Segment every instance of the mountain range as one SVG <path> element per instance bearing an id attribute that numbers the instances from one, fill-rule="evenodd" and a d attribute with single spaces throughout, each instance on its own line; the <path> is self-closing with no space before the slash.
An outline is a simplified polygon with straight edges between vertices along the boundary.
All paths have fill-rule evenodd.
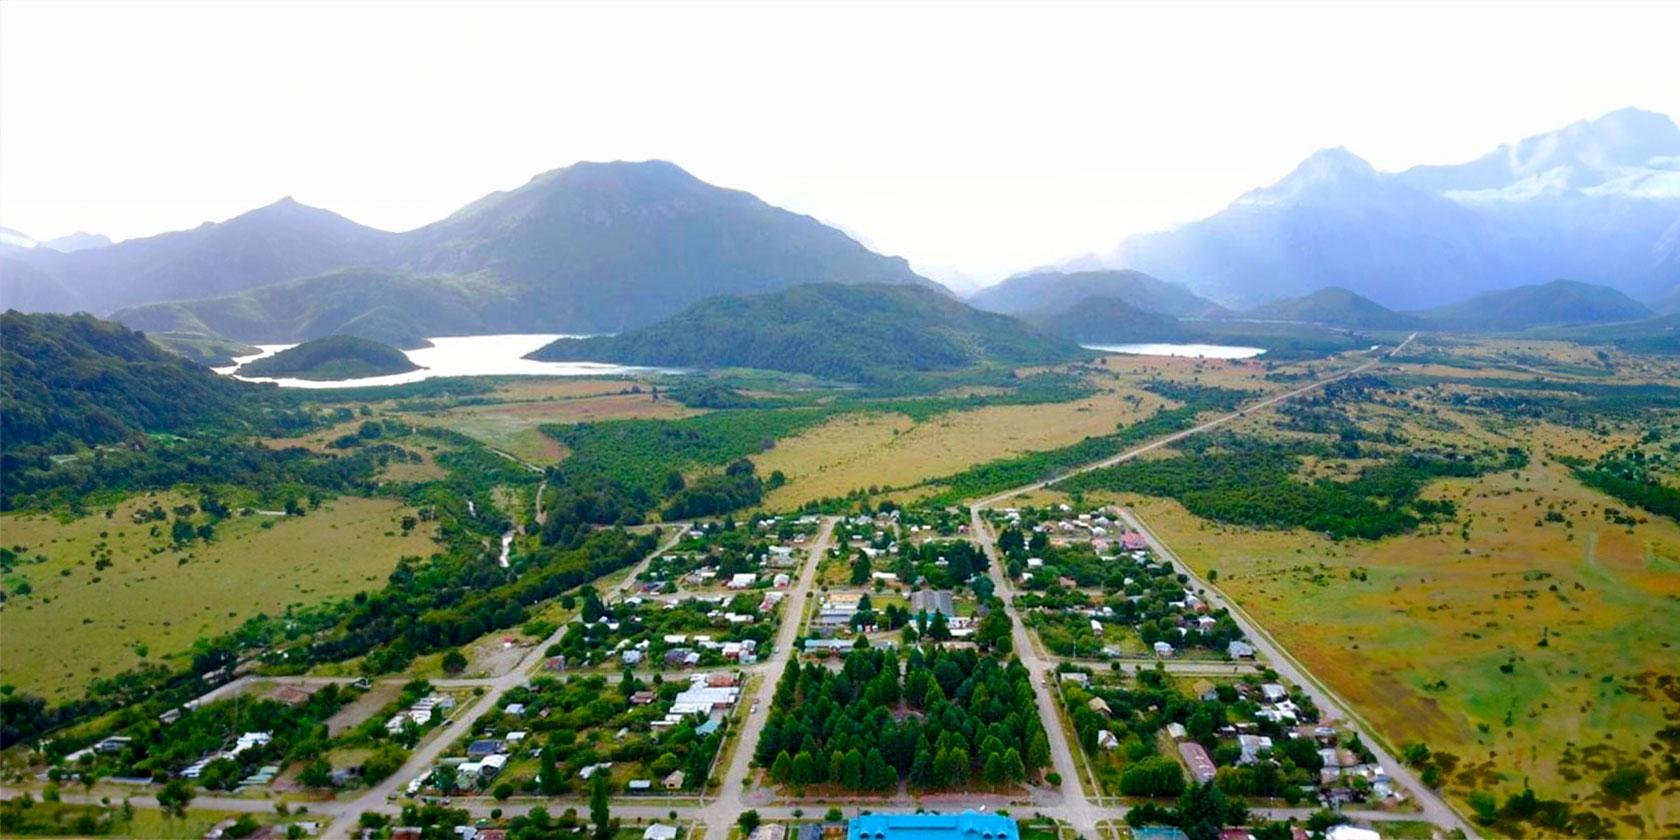
<path id="1" fill-rule="evenodd" d="M 1383 173 L 1344 148 L 1315 152 L 1280 182 L 1246 193 L 1216 215 L 1172 230 L 1131 237 L 1110 253 L 1073 262 L 1078 267 L 1117 266 L 1181 281 L 1194 291 L 1227 306 L 1243 308 L 1328 287 L 1343 287 L 1396 310 L 1440 306 L 1479 292 L 1565 277 L 1613 287 L 1640 299 L 1654 299 L 1680 283 L 1680 129 L 1665 115 L 1629 109 L 1501 147 L 1471 162 Z"/>
<path id="2" fill-rule="evenodd" d="M 221 223 L 69 253 L 12 242 L 0 245 L 0 305 L 51 311 L 89 310 L 146 329 L 193 329 L 247 341 L 298 341 L 346 331 L 397 343 L 463 329 L 479 332 L 603 332 L 644 326 L 711 295 L 767 292 L 802 283 L 901 283 L 941 288 L 912 271 L 904 260 L 875 254 L 850 237 L 811 218 L 773 207 L 746 193 L 708 185 L 669 162 L 582 163 L 538 175 L 519 188 L 490 194 L 436 223 L 403 233 L 382 232 L 288 198 Z"/>

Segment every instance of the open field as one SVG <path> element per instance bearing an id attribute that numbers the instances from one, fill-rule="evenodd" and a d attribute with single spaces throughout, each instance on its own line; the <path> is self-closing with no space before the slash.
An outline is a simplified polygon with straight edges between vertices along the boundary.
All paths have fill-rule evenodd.
<path id="1" fill-rule="evenodd" d="M 1671 832 L 1680 815 L 1671 781 L 1627 807 L 1605 800 L 1598 785 L 1609 768 L 1640 761 L 1659 779 L 1664 756 L 1674 752 L 1657 734 L 1680 715 L 1680 685 L 1658 686 L 1659 677 L 1674 678 L 1680 623 L 1672 620 L 1680 600 L 1680 526 L 1657 517 L 1631 528 L 1606 523 L 1602 510 L 1617 503 L 1579 485 L 1559 464 L 1535 463 L 1519 473 L 1437 481 L 1428 495 L 1457 500 L 1469 539 L 1455 527 L 1434 527 L 1374 542 L 1334 541 L 1312 533 L 1254 531 L 1208 524 L 1169 500 L 1124 498 L 1184 559 L 1203 574 L 1216 570 L 1218 584 L 1397 746 L 1419 741 L 1458 759 L 1446 789 L 1462 802 L 1472 790 L 1519 791 L 1527 778 L 1542 797 L 1559 798 L 1624 822 L 1624 830 Z M 1569 523 L 1537 523 L 1549 505 L 1564 511 Z"/>
<path id="2" fill-rule="evenodd" d="M 494 404 L 467 406 L 422 414 L 402 414 L 402 418 L 416 424 L 441 426 L 458 432 L 536 464 L 554 463 L 566 457 L 566 449 L 557 441 L 539 431 L 540 425 L 573 423 L 632 418 L 675 419 L 700 412 L 663 397 L 656 401 L 649 393 L 619 394 L 624 383 L 595 383 L 614 387 L 606 394 L 555 396 L 521 402 L 511 393 L 509 401 Z"/>
<path id="3" fill-rule="evenodd" d="M 407 510 L 395 501 L 347 497 L 329 501 L 303 517 L 234 516 L 221 522 L 211 543 L 195 541 L 181 552 L 168 547 L 168 522 L 155 537 L 150 530 L 159 523 L 134 524 L 130 514 L 159 501 L 166 509 L 188 500 L 174 493 L 139 496 L 116 505 L 108 520 L 101 511 L 65 524 L 42 514 L 0 518 L 5 542 L 23 557 L 5 582 L 8 597 L 3 608 L 6 642 L 1 674 L 6 682 L 53 699 L 77 696 L 89 680 L 185 651 L 194 641 L 224 633 L 260 611 L 276 615 L 290 606 L 315 603 L 378 587 L 401 556 L 430 554 L 434 546 L 425 525 L 403 537 L 398 522 Z M 33 591 L 23 598 L 12 595 L 25 580 Z M 108 550 L 110 566 L 95 569 Z"/>
<path id="4" fill-rule="evenodd" d="M 953 473 L 976 464 L 1021 453 L 1064 446 L 1090 436 L 1108 434 L 1171 403 L 1149 392 L 1119 387 L 1082 400 L 1045 405 L 988 407 L 942 414 L 920 422 L 896 413 L 847 414 L 786 440 L 754 459 L 762 475 L 781 469 L 789 482 L 767 496 L 766 507 L 785 510 L 824 496 L 842 496 L 854 489 L 875 486 L 906 486 Z"/>

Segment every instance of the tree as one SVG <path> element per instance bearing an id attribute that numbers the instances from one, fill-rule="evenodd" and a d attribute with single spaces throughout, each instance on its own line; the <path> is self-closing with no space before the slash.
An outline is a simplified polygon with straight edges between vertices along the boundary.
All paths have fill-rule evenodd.
<path id="1" fill-rule="evenodd" d="M 561 792 L 564 782 L 557 765 L 556 756 L 557 749 L 552 743 L 542 750 L 538 777 L 539 791 L 545 796 L 553 796 Z"/>
<path id="2" fill-rule="evenodd" d="M 952 637 L 948 621 L 943 612 L 938 612 L 934 615 L 929 627 L 927 636 L 934 641 L 949 641 Z"/>
<path id="3" fill-rule="evenodd" d="M 867 583 L 872 575 L 872 567 L 868 556 L 864 552 L 859 551 L 851 567 L 850 584 L 855 585 L 861 585 Z"/>
<path id="4" fill-rule="evenodd" d="M 613 835 L 608 799 L 607 773 L 594 773 L 591 778 L 590 813 L 597 840 L 606 840 Z"/>
<path id="5" fill-rule="evenodd" d="M 160 790 L 156 797 L 160 807 L 169 815 L 176 818 L 184 818 L 189 804 L 193 798 L 193 790 L 189 783 L 181 779 L 173 779 Z"/>
<path id="6" fill-rule="evenodd" d="M 493 791 L 494 798 L 499 801 L 504 801 L 511 797 L 515 791 L 513 786 L 509 783 L 504 781 L 496 785 Z"/>
<path id="7" fill-rule="evenodd" d="M 742 836 L 747 836 L 752 834 L 761 823 L 761 818 L 758 812 L 754 809 L 750 809 L 741 813 L 738 819 L 738 823 Z"/>
<path id="8" fill-rule="evenodd" d="M 440 665 L 447 674 L 458 674 L 465 670 L 468 664 L 466 656 L 459 649 L 450 649 L 443 654 Z"/>
<path id="9" fill-rule="evenodd" d="M 1627 800 L 1636 798 L 1644 791 L 1649 775 L 1647 768 L 1638 764 L 1622 764 L 1603 777 L 1601 787 L 1605 794 L 1613 798 Z"/>
<path id="10" fill-rule="evenodd" d="M 332 767 L 327 761 L 321 758 L 316 758 L 308 763 L 300 773 L 298 777 L 300 783 L 309 788 L 326 788 L 332 785 L 331 777 Z"/>
<path id="11" fill-rule="evenodd" d="M 773 781 L 779 784 L 786 784 L 791 777 L 793 760 L 787 750 L 782 750 L 778 754 L 770 769 L 770 776 Z"/>
<path id="12" fill-rule="evenodd" d="M 437 789 L 446 794 L 454 792 L 458 785 L 458 775 L 456 766 L 445 764 L 441 764 L 433 771 L 433 784 Z"/>

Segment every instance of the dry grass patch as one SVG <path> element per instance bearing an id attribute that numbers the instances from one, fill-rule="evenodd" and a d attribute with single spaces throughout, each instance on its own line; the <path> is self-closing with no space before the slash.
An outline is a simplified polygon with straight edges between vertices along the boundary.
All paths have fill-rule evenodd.
<path id="1" fill-rule="evenodd" d="M 26 579 L 33 591 L 26 597 L 8 597 L 0 611 L 4 626 L 4 655 L 0 667 L 4 681 L 54 700 L 77 695 L 90 680 L 183 652 L 196 640 L 223 634 L 259 612 L 276 615 L 291 605 L 316 603 L 379 587 L 400 556 L 430 554 L 434 547 L 425 524 L 404 537 L 398 522 L 410 510 L 396 501 L 343 496 L 302 517 L 236 516 L 221 522 L 212 543 L 195 542 L 181 552 L 168 547 L 168 522 L 161 523 L 160 537 L 149 534 L 154 523 L 133 524 L 129 514 L 158 500 L 167 509 L 188 500 L 176 494 L 135 497 L 116 506 L 110 520 L 99 512 L 65 524 L 43 515 L 8 515 L 0 519 L 6 545 L 24 547 L 23 558 L 45 555 L 45 563 L 22 562 L 5 580 L 8 596 Z M 98 571 L 93 553 L 102 546 L 111 552 L 111 566 Z"/>
<path id="2" fill-rule="evenodd" d="M 754 458 L 762 475 L 780 469 L 789 482 L 769 495 L 765 507 L 784 510 L 824 496 L 841 496 L 852 490 L 872 486 L 908 486 L 957 472 L 969 466 L 1013 455 L 1068 445 L 1087 437 L 1112 433 L 1117 426 L 1134 423 L 1168 403 L 1156 395 L 1127 388 L 1103 392 L 1087 399 L 1047 405 L 995 406 L 942 414 L 918 423 L 902 414 L 847 414 L 777 444 L 775 448 Z"/>

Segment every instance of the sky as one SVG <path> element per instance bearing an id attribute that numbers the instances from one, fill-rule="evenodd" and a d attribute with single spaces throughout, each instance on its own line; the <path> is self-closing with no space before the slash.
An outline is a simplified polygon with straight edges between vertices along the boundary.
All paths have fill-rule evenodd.
<path id="1" fill-rule="evenodd" d="M 1639 3 L 795 3 L 118 2 L 8 0 L 0 5 L 0 224 L 42 240 L 85 229 L 122 240 L 224 219 L 288 195 L 382 229 L 405 230 L 436 220 L 482 195 L 579 160 L 670 159 L 703 179 L 821 219 L 956 286 L 1111 248 L 1127 236 L 1213 214 L 1241 193 L 1280 178 L 1318 147 L 1344 146 L 1384 170 L 1471 159 L 1507 142 L 1631 105 L 1680 117 L 1680 3 Z"/>

